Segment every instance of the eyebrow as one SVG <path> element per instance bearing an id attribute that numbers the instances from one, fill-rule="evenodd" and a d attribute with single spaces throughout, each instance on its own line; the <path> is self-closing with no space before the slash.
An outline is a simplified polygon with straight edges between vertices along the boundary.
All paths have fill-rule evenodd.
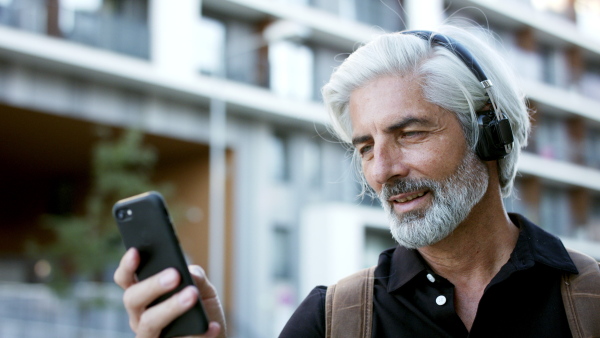
<path id="1" fill-rule="evenodd" d="M 409 116 L 387 127 L 385 130 L 386 133 L 390 133 L 407 127 L 414 124 L 428 125 L 432 122 L 427 119 Z M 352 143 L 355 148 L 358 145 L 372 140 L 373 139 L 371 135 L 362 135 L 364 136 L 359 136 L 352 138 Z"/>

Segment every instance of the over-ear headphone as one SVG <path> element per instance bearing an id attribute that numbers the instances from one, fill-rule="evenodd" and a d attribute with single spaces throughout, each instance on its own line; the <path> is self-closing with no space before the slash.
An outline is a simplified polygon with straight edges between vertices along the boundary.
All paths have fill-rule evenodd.
<path id="1" fill-rule="evenodd" d="M 470 69 L 480 82 L 490 98 L 489 102 L 492 106 L 491 110 L 477 112 L 477 120 L 479 128 L 479 136 L 476 145 L 476 152 L 480 159 L 487 161 L 497 160 L 503 158 L 511 152 L 513 148 L 513 135 L 509 120 L 506 115 L 498 110 L 493 98 L 489 94 L 492 83 L 487 77 L 481 67 L 471 53 L 462 45 L 457 41 L 447 36 L 430 31 L 416 30 L 400 32 L 403 34 L 413 35 L 430 42 L 432 44 L 436 44 L 446 48 L 454 54 Z"/>

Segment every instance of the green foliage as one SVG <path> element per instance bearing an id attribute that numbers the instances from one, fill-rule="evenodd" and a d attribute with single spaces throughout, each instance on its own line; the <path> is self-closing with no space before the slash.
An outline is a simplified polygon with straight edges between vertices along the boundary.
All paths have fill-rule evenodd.
<path id="1" fill-rule="evenodd" d="M 46 215 L 43 219 L 44 226 L 54 234 L 55 240 L 48 247 L 32 243 L 29 249 L 35 256 L 47 258 L 54 268 L 50 284 L 59 293 L 67 292 L 76 275 L 80 279 L 100 281 L 108 268 L 117 264 L 124 251 L 119 233 L 112 215 L 112 207 L 117 200 L 151 190 L 157 190 L 166 196 L 170 191 L 169 186 L 158 186 L 150 181 L 152 170 L 157 161 L 157 151 L 143 144 L 143 134 L 137 130 L 125 131 L 118 139 L 113 139 L 105 134 L 94 147 L 92 153 L 92 181 L 91 188 L 85 202 L 83 215 Z"/>

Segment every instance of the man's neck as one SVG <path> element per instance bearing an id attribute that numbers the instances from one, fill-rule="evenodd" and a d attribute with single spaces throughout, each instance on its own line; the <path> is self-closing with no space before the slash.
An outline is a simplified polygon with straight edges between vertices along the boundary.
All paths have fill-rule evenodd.
<path id="1" fill-rule="evenodd" d="M 504 209 L 499 194 L 490 197 L 489 193 L 475 206 L 466 220 L 462 222 L 452 234 L 439 242 L 432 245 L 417 249 L 433 271 L 450 281 L 455 287 L 455 310 L 469 331 L 472 327 L 480 300 L 486 287 L 504 264 L 508 261 L 518 239 L 519 230 L 511 221 Z"/>
<path id="2" fill-rule="evenodd" d="M 469 279 L 492 278 L 508 260 L 515 246 L 518 237 L 519 229 L 511 222 L 506 213 L 502 213 L 491 218 L 483 217 L 470 217 L 457 228 L 450 236 L 436 244 L 418 249 L 422 256 L 434 271 L 448 279 L 464 277 Z"/>

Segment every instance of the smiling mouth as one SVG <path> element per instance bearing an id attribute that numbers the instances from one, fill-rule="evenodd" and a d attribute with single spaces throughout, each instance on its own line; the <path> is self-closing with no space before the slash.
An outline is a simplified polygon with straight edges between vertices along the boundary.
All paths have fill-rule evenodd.
<path id="1" fill-rule="evenodd" d="M 416 192 L 416 193 L 404 196 L 401 198 L 391 200 L 392 202 L 397 203 L 405 203 L 411 201 L 415 199 L 423 196 L 429 192 L 430 191 L 423 191 L 419 192 Z"/>

